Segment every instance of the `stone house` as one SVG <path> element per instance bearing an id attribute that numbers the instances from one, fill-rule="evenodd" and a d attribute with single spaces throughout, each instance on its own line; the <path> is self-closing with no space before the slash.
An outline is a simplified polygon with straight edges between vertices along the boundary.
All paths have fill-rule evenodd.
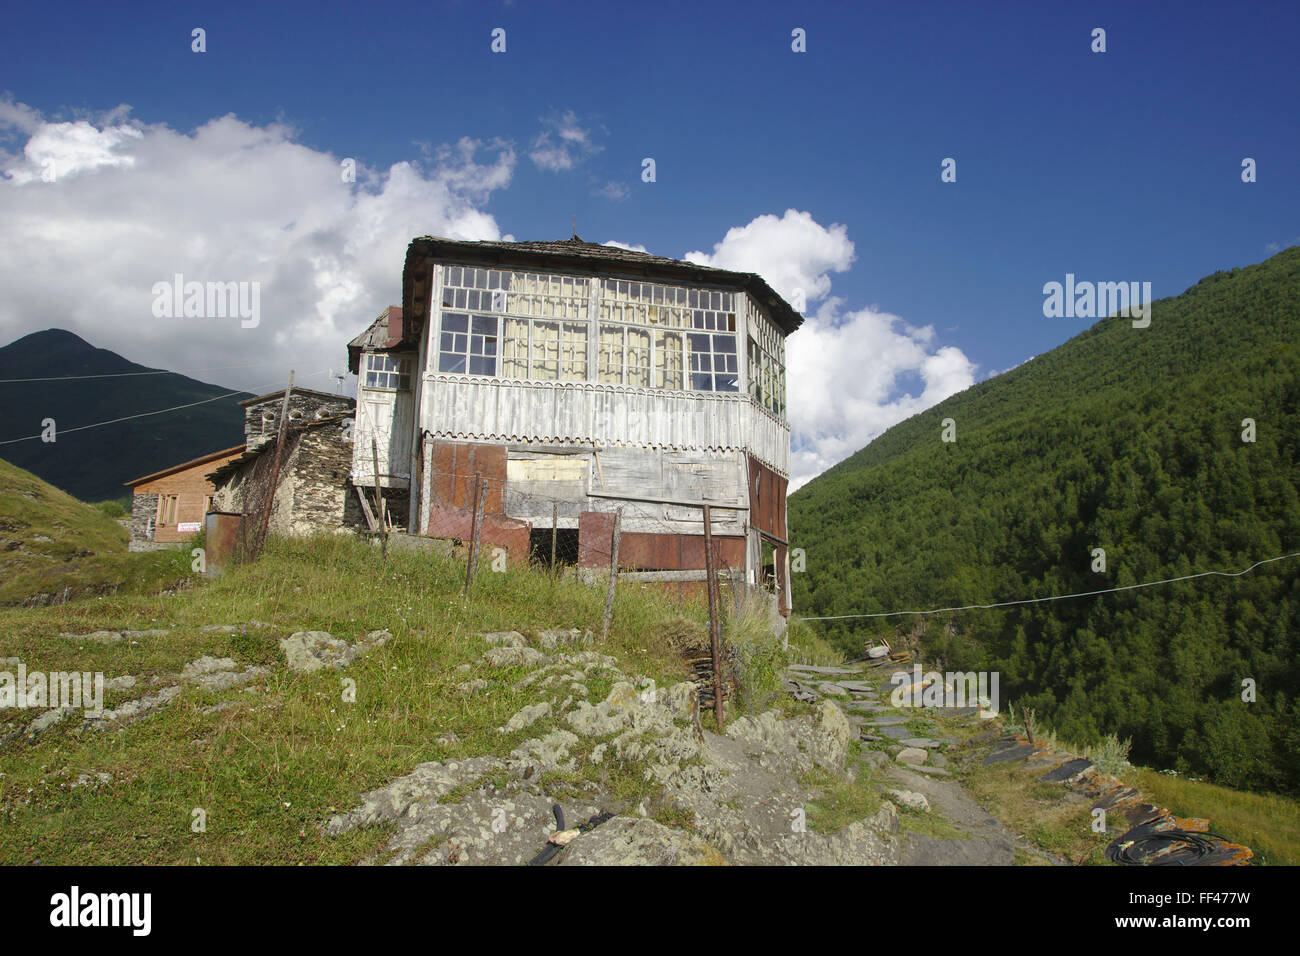
<path id="1" fill-rule="evenodd" d="M 358 509 L 349 480 L 352 463 L 352 436 L 355 402 L 353 398 L 295 387 L 290 394 L 286 439 L 268 531 L 280 535 L 302 535 L 343 530 L 345 523 L 356 524 Z M 236 514 L 257 512 L 265 501 L 284 390 L 239 402 L 245 409 L 246 451 L 210 472 L 215 490 L 212 510 Z"/>

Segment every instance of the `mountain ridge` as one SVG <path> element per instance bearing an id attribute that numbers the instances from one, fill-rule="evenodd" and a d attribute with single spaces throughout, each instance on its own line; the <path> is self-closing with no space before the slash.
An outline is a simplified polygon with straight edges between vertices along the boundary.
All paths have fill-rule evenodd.
<path id="1" fill-rule="evenodd" d="M 0 422 L 0 444 L 1 457 L 82 500 L 120 499 L 131 494 L 123 482 L 243 441 L 243 414 L 237 403 L 251 394 L 199 381 L 181 374 L 138 364 L 64 329 L 52 328 L 24 335 L 0 349 L 0 399 L 8 399 L 9 407 L 22 410 Z M 74 432 L 69 429 L 198 402 L 205 404 Z M 22 440 L 42 432 L 44 419 L 54 418 L 56 441 Z"/>

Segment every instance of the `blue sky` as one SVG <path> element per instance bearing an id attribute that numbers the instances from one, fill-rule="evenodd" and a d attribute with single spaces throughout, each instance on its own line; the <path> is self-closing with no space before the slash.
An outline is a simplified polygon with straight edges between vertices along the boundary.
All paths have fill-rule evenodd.
<path id="1" fill-rule="evenodd" d="M 720 4 L 424 3 L 33 5 L 12 7 L 0 52 L 0 249 L 29 250 L 0 268 L 0 339 L 58 324 L 142 363 L 183 369 L 235 366 L 255 358 L 342 363 L 342 344 L 400 292 L 401 251 L 412 236 L 433 231 L 473 238 L 566 238 L 575 215 L 580 236 L 761 271 L 780 288 L 808 287 L 808 345 L 792 361 L 791 402 L 802 481 L 908 414 L 1069 339 L 1091 320 L 1044 318 L 1042 284 L 1065 278 L 1149 281 L 1156 298 L 1179 293 L 1206 273 L 1259 261 L 1300 239 L 1296 58 L 1300 5 L 1293 3 Z M 268 283 L 265 322 L 244 332 L 149 327 L 129 306 L 131 285 L 186 269 L 255 274 Z M 275 368 L 234 369 L 195 376 L 239 388 L 264 384 Z M 313 178 L 350 156 L 362 167 L 357 185 L 335 188 Z M 43 156 L 69 168 L 60 184 L 32 180 Z M 66 269 L 98 282 L 69 306 Z M 206 29 L 207 52 L 191 52 L 191 28 Z M 1242 158 L 1256 159 L 1258 182 L 1241 182 Z M 957 182 L 940 182 L 940 161 L 955 158 Z M 1093 28 L 1106 29 L 1106 53 L 1091 52 Z M 490 51 L 492 29 L 506 30 L 506 52 Z M 791 51 L 792 29 L 806 30 L 807 52 Z M 655 159 L 656 182 L 641 182 L 643 158 Z M 861 384 L 863 364 L 880 367 Z M 43 277 L 41 262 L 64 271 Z"/>

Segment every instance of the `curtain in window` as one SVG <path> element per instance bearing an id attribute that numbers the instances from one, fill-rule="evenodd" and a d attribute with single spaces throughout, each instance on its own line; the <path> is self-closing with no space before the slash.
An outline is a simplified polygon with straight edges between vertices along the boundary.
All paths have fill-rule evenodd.
<path id="1" fill-rule="evenodd" d="M 528 342 L 529 322 L 525 320 L 506 317 L 502 357 L 502 376 L 508 378 L 526 379 L 528 375 Z"/>

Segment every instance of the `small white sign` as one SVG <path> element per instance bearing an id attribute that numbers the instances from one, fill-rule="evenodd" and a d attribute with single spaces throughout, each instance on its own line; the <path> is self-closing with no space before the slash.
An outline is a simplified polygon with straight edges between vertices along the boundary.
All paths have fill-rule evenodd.
<path id="1" fill-rule="evenodd" d="M 183 522 L 177 524 L 177 533 L 196 533 L 202 529 L 202 522 Z"/>

